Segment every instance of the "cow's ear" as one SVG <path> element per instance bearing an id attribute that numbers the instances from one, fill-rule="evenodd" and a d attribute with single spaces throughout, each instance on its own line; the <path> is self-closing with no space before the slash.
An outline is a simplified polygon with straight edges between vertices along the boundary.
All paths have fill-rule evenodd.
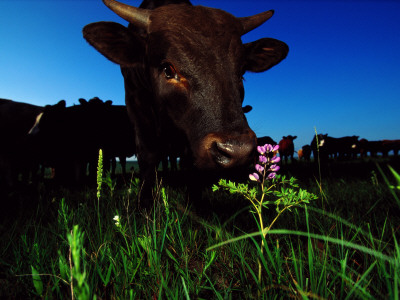
<path id="1" fill-rule="evenodd" d="M 252 106 L 248 105 L 247 105 L 243 107 L 242 108 L 243 113 L 247 113 L 251 111 L 253 108 Z"/>
<path id="2" fill-rule="evenodd" d="M 289 50 L 288 46 L 285 43 L 275 39 L 269 38 L 265 38 L 249 43 L 245 44 L 246 61 L 245 70 L 255 72 L 261 72 L 265 71 L 274 66 L 284 59 L 287 55 Z"/>
<path id="3" fill-rule="evenodd" d="M 127 66 L 134 65 L 140 61 L 140 59 L 143 55 L 145 49 L 143 40 L 137 36 L 127 28 L 120 24 L 112 22 L 99 22 L 86 25 L 83 29 L 83 37 L 96 49 L 107 58 L 113 62 L 123 66 Z"/>
<path id="4" fill-rule="evenodd" d="M 53 105 L 53 106 L 61 109 L 66 107 L 66 101 L 64 100 L 60 100 L 57 104 Z M 50 104 L 49 106 L 51 106 Z"/>

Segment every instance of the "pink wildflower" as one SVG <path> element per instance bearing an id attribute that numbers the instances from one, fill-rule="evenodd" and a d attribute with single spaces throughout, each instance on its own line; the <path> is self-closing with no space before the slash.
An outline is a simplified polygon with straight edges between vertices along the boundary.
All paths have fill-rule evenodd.
<path id="1" fill-rule="evenodd" d="M 259 181 L 259 175 L 256 173 L 251 174 L 249 176 L 250 180 L 255 181 Z"/>
<path id="2" fill-rule="evenodd" d="M 262 173 L 264 171 L 264 167 L 258 164 L 257 165 L 256 163 L 255 168 L 259 173 Z"/>
<path id="3" fill-rule="evenodd" d="M 257 149 L 257 150 L 262 156 L 266 151 L 265 146 L 258 146 Z"/>

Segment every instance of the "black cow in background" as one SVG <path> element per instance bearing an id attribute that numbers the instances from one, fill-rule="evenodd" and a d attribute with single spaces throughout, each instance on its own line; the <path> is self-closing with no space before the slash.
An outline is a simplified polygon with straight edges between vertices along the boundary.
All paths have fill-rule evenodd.
<path id="1" fill-rule="evenodd" d="M 328 135 L 327 140 L 328 151 L 330 155 L 331 154 L 333 158 L 356 158 L 359 150 L 358 149 L 358 140 L 359 136 L 349 136 L 337 138 L 329 137 Z"/>
<path id="2" fill-rule="evenodd" d="M 338 138 L 331 137 L 326 134 L 319 134 L 314 137 L 311 143 L 311 147 L 314 155 L 314 159 L 318 157 L 318 153 L 321 161 L 327 161 L 329 157 L 334 159 L 339 158 L 356 158 L 359 151 L 359 145 L 358 136 L 349 136 Z"/>
<path id="3" fill-rule="evenodd" d="M 261 137 L 257 137 L 257 146 L 263 146 L 267 144 L 273 145 L 277 145 L 276 141 L 274 141 L 271 137 L 267 136 L 263 136 Z M 259 154 L 256 148 L 255 150 L 255 155 L 257 158 Z M 269 153 L 270 158 L 271 158 L 277 153 Z"/>
<path id="4" fill-rule="evenodd" d="M 257 137 L 257 145 L 260 146 L 264 146 L 266 144 L 277 145 L 277 142 L 272 139 L 271 137 L 267 136 L 263 136 L 261 137 Z"/>
<path id="5" fill-rule="evenodd" d="M 87 178 L 87 167 L 89 164 L 89 175 L 91 182 L 95 183 L 96 169 L 98 159 L 99 149 L 103 149 L 103 158 L 105 169 L 108 169 L 110 160 L 115 157 L 125 158 L 134 155 L 135 151 L 134 136 L 134 130 L 127 114 L 126 107 L 122 106 L 112 106 L 110 101 L 104 103 L 96 97 L 88 101 L 80 99 L 80 105 L 66 107 L 64 100 L 53 106 L 46 106 L 42 115 L 32 130 L 31 134 L 35 144 L 35 151 L 44 165 L 55 167 L 55 181 L 67 185 L 77 185 L 85 182 Z"/>
<path id="6" fill-rule="evenodd" d="M 221 10 L 199 6 L 192 6 L 189 1 L 144 1 L 138 9 L 112 0 L 103 0 L 105 4 L 119 16 L 130 22 L 128 28 L 113 22 L 100 22 L 87 25 L 83 30 L 84 38 L 94 47 L 107 58 L 120 65 L 125 82 L 125 99 L 129 114 L 135 128 L 138 159 L 143 185 L 142 195 L 143 205 L 148 207 L 153 205 L 152 188 L 155 182 L 155 169 L 159 162 L 168 155 L 168 147 L 162 146 L 171 144 L 187 151 L 186 160 L 199 171 L 203 172 L 234 169 L 247 166 L 253 161 L 256 144 L 256 136 L 249 126 L 242 110 L 244 92 L 242 76 L 246 71 L 262 72 L 279 63 L 288 53 L 287 45 L 275 39 L 266 38 L 247 44 L 242 43 L 241 36 L 259 26 L 272 16 L 272 10 L 251 17 L 237 18 Z M 198 198 L 198 190 L 191 194 Z"/>
<path id="7" fill-rule="evenodd" d="M 35 150 L 42 164 L 51 167 L 55 169 L 55 179 L 60 183 L 68 185 L 75 184 L 83 181 L 86 175 L 86 167 L 91 157 L 98 155 L 98 150 L 94 141 L 98 140 L 97 131 L 92 131 L 97 121 L 87 113 L 87 109 L 80 105 L 66 107 L 65 101 L 61 101 L 53 106 L 46 106 L 42 115 L 31 131 L 32 138 L 35 143 Z"/>
<path id="8" fill-rule="evenodd" d="M 112 160 L 112 165 L 111 170 L 112 176 L 115 176 L 115 158 L 118 157 L 121 165 L 123 177 L 126 177 L 126 159 L 136 154 L 135 133 L 134 128 L 128 116 L 126 106 L 118 105 L 110 106 L 107 110 L 107 117 L 102 126 L 104 129 L 105 136 L 103 137 L 101 146 L 105 153 L 105 157 Z"/>
<path id="9" fill-rule="evenodd" d="M 22 174 L 24 181 L 29 180 L 29 174 L 31 171 L 34 175 L 37 171 L 38 165 L 34 158 L 28 133 L 35 123 L 36 119 L 43 111 L 43 107 L 5 99 L 0 99 L 0 187 L 13 187 L 17 183 L 19 175 Z"/>
<path id="10" fill-rule="evenodd" d="M 104 102 L 97 97 L 88 100 L 87 102 L 84 98 L 79 99 L 80 104 L 87 109 L 90 119 L 95 119 L 97 123 L 95 128 L 90 129 L 101 133 L 96 142 L 98 148 L 103 150 L 103 162 L 105 170 L 109 170 L 111 165 L 111 173 L 114 178 L 115 176 L 116 162 L 115 158 L 118 157 L 121 164 L 123 176 L 126 177 L 126 158 L 135 155 L 136 151 L 134 130 L 133 126 L 128 117 L 126 106 L 118 105 L 112 105 L 112 101 L 108 100 Z M 97 169 L 97 160 L 89 162 L 89 174 L 95 174 Z"/>
<path id="11" fill-rule="evenodd" d="M 326 145 L 326 140 L 328 136 L 328 134 L 317 134 L 316 136 L 315 134 L 310 144 L 314 159 L 315 162 L 327 162 L 329 157 L 329 156 Z"/>

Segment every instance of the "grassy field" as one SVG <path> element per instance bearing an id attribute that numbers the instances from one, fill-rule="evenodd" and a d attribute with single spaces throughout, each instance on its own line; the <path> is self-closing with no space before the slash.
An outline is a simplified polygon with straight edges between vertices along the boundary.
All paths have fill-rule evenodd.
<path id="1" fill-rule="evenodd" d="M 400 250 L 399 246 L 400 210 L 398 183 L 388 168 L 388 164 L 400 172 L 400 163 L 397 158 L 371 160 L 343 161 L 318 167 L 313 164 L 295 163 L 282 167 L 277 178 L 265 194 L 264 203 L 257 206 L 257 199 L 261 199 L 260 184 L 253 182 L 227 187 L 221 184 L 218 191 L 206 190 L 203 195 L 210 209 L 197 215 L 186 202 L 184 186 L 165 184 L 174 181 L 166 177 L 155 191 L 155 208 L 149 213 L 135 210 L 135 201 L 139 189 L 136 177 L 112 179 L 105 175 L 100 188 L 94 182 L 92 186 L 74 190 L 55 187 L 47 180 L 36 186 L 25 186 L 2 197 L 0 253 L 0 298 L 17 299 L 45 298 L 50 299 L 274 299 L 298 298 L 309 299 L 398 299 L 400 280 Z M 246 197 L 254 191 L 253 205 Z"/>

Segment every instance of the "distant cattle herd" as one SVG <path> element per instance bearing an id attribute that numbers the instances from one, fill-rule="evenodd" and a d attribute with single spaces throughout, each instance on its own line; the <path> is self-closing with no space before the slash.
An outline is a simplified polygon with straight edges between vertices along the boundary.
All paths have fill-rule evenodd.
<path id="1" fill-rule="evenodd" d="M 119 157 L 124 173 L 126 158 L 136 155 L 135 135 L 133 126 L 129 119 L 125 106 L 113 105 L 111 101 L 103 101 L 96 97 L 89 100 L 79 99 L 80 104 L 67 107 L 63 100 L 56 104 L 43 107 L 4 99 L 0 99 L 0 136 L 2 143 L 0 151 L 0 171 L 1 185 L 12 186 L 21 179 L 26 180 L 33 173 L 35 177 L 41 174 L 40 170 L 47 167 L 53 170 L 52 177 L 57 182 L 70 185 L 77 184 L 95 178 L 99 149 L 103 150 L 105 168 L 110 168 L 113 174 L 115 170 L 115 158 Z M 370 141 L 354 136 L 350 136 L 338 138 L 331 137 L 326 134 L 319 134 L 314 137 L 309 145 L 303 145 L 297 152 L 299 160 L 310 161 L 312 156 L 322 161 L 340 159 L 354 159 L 358 157 L 398 155 L 400 148 L 400 140 L 388 140 Z M 287 163 L 289 159 L 293 160 L 295 152 L 294 141 L 298 136 L 287 135 L 283 137 L 278 143 L 268 136 L 258 138 L 258 145 L 271 144 L 280 144 L 279 154 L 282 158 L 282 164 Z M 176 169 L 176 156 L 173 151 L 169 154 L 172 168 Z M 164 161 L 163 169 L 167 167 Z"/>
<path id="2" fill-rule="evenodd" d="M 328 136 L 328 134 L 316 134 L 309 145 L 303 145 L 297 152 L 298 158 L 299 160 L 310 161 L 313 155 L 314 161 L 326 161 L 329 159 L 351 159 L 367 157 L 377 157 L 379 153 L 382 157 L 386 157 L 390 154 L 397 156 L 400 150 L 400 140 L 389 140 L 387 139 L 375 141 L 369 141 L 365 138 L 359 139 L 359 136 L 348 136 L 336 138 Z M 279 143 L 280 148 L 279 153 L 282 158 L 283 162 L 287 162 L 289 157 L 293 160 L 293 156 L 295 152 L 294 141 L 298 136 L 283 136 Z M 265 140 L 269 143 L 278 144 L 270 137 L 266 136 L 258 138 L 258 144 L 263 145 Z"/>
<path id="3" fill-rule="evenodd" d="M 112 105 L 111 101 L 104 102 L 97 98 L 89 100 L 79 99 L 80 104 L 67 107 L 64 99 L 56 104 L 43 107 L 4 99 L 0 99 L 0 136 L 2 143 L 0 151 L 0 176 L 1 184 L 7 186 L 13 186 L 21 175 L 24 179 L 34 175 L 33 179 L 37 175 L 40 166 L 52 168 L 54 180 L 64 184 L 73 184 L 84 182 L 87 177 L 95 178 L 99 149 L 103 150 L 105 168 L 115 161 L 115 157 L 119 157 L 122 164 L 126 161 L 126 157 L 132 157 L 136 152 L 133 126 L 130 121 L 125 106 Z"/>

